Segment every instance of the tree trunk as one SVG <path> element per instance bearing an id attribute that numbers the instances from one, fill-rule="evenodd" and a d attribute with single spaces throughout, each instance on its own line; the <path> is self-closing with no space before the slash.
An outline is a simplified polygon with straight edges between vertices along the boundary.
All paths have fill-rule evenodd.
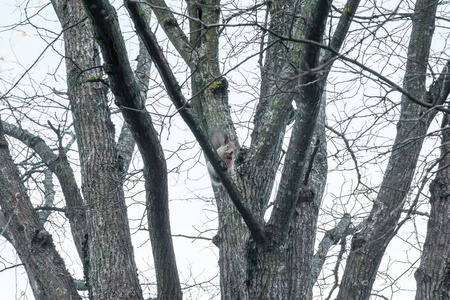
<path id="1" fill-rule="evenodd" d="M 100 54 L 95 44 L 89 23 L 85 20 L 86 16 L 80 1 L 53 2 L 64 29 L 65 50 L 67 54 L 66 64 L 68 83 L 68 91 L 75 128 L 80 157 L 83 195 L 87 205 L 86 218 L 87 237 L 84 246 L 85 256 L 83 262 L 86 280 L 92 299 L 142 299 L 142 292 L 139 284 L 130 236 L 127 213 L 121 179 L 121 166 L 116 148 L 114 126 L 110 118 L 106 88 L 102 82 L 102 71 L 97 67 L 101 65 Z"/>
<path id="2" fill-rule="evenodd" d="M 94 34 L 100 46 L 105 63 L 105 71 L 108 76 L 112 92 L 114 93 L 116 105 L 122 109 L 122 114 L 136 142 L 144 163 L 143 173 L 145 180 L 149 230 L 157 280 L 158 299 L 181 299 L 182 295 L 178 275 L 170 228 L 166 161 L 158 135 L 153 125 L 150 115 L 145 109 L 145 101 L 142 96 L 137 81 L 132 72 L 115 10 L 108 1 L 83 1 L 84 8 L 91 21 Z M 140 14 L 143 10 L 137 3 L 125 2 L 137 25 L 141 30 L 148 30 L 148 23 L 144 19 L 147 14 Z"/>
<path id="3" fill-rule="evenodd" d="M 437 110 L 432 110 L 424 114 L 423 107 L 412 102 L 406 95 L 402 96 L 400 119 L 397 128 L 397 134 L 390 159 L 376 200 L 363 230 L 354 236 L 351 249 L 337 299 L 339 300 L 364 299 L 369 299 L 376 274 L 386 248 L 395 234 L 402 207 L 410 186 L 426 132 Z M 438 2 L 431 0 L 418 0 L 416 4 L 410 41 L 404 81 L 404 89 L 411 95 L 419 99 L 426 99 L 425 79 L 431 42 L 434 30 L 434 18 Z M 428 100 L 432 103 L 442 104 L 443 99 L 436 98 Z"/>
<path id="4" fill-rule="evenodd" d="M 281 196 L 277 215 L 266 228 L 270 239 L 266 244 L 251 238 L 252 233 L 242 220 L 242 216 L 230 201 L 224 187 L 215 188 L 219 220 L 219 230 L 215 241 L 219 247 L 222 297 L 228 299 L 286 298 L 288 294 L 299 299 L 306 294 L 310 295 L 314 281 L 310 281 L 302 291 L 290 288 L 295 281 L 286 284 L 293 274 L 287 272 L 286 259 L 287 228 L 292 224 L 295 214 L 295 221 L 299 222 L 300 215 L 294 213 L 296 203 L 302 202 L 313 211 L 307 214 L 312 219 L 294 230 L 298 233 L 298 243 L 292 243 L 289 247 L 296 248 L 303 239 L 302 232 L 307 234 L 310 242 L 289 259 L 298 259 L 299 253 L 308 253 L 311 263 L 317 209 L 323 190 L 324 184 L 312 184 L 318 197 L 311 206 L 312 194 L 303 185 L 305 179 L 303 175 L 311 158 L 310 143 L 319 112 L 326 76 L 321 77 L 314 73 L 291 81 L 287 80 L 283 90 L 276 89 L 283 83 L 272 84 L 275 78 L 287 78 L 318 65 L 320 48 L 308 44 L 292 46 L 293 52 L 284 53 L 283 49 L 291 36 L 321 42 L 328 14 L 328 1 L 312 1 L 301 8 L 294 2 L 283 1 L 280 5 L 276 2 L 270 31 L 277 33 L 269 40 L 271 45 L 279 43 L 268 56 L 263 83 L 263 93 L 255 118 L 255 129 L 250 150 L 242 155 L 243 163 L 237 166 L 237 181 L 242 192 L 242 205 L 250 209 L 256 222 L 263 223 L 263 218 L 269 199 L 278 165 L 285 128 L 293 114 L 292 101 L 296 100 L 299 107 L 296 121 L 292 149 L 296 149 L 289 160 L 291 167 L 287 169 L 294 184 L 286 183 L 286 195 L 292 192 L 293 197 Z M 217 14 L 214 8 L 220 5 L 215 1 L 206 3 L 189 3 L 190 21 L 190 42 L 194 50 L 190 55 L 193 59 L 187 62 L 192 72 L 193 107 L 199 123 L 205 128 L 219 127 L 229 132 L 233 132 L 226 97 L 226 88 L 214 89 L 212 83 L 219 78 L 217 47 L 218 37 L 216 28 L 202 25 L 217 23 Z M 163 27 L 177 49 L 190 49 L 185 39 L 175 39 L 180 33 L 169 11 L 159 8 L 166 7 L 162 1 L 157 1 L 154 11 L 160 21 L 165 20 Z M 317 170 L 320 166 L 323 180 L 325 148 L 321 147 L 322 162 L 314 165 Z M 301 11 L 303 19 L 316 20 L 307 26 L 300 22 L 301 18 L 291 19 Z M 323 139 L 324 125 L 324 111 L 318 136 Z M 284 60 L 276 59 L 283 53 L 289 57 Z M 339 47 L 344 37 L 339 37 L 335 44 Z M 308 276 L 305 264 L 302 276 Z M 218 81 L 219 88 L 224 81 L 221 77 Z M 291 89 L 297 93 L 282 93 Z M 292 273 L 300 268 L 290 268 Z M 348 28 L 343 25 L 343 33 Z M 279 192 L 284 193 L 284 186 Z M 182 53 L 182 57 L 189 56 Z"/>
<path id="5" fill-rule="evenodd" d="M 450 149 L 450 129 L 449 125 L 450 119 L 449 115 L 445 113 L 442 125 L 442 133 L 441 154 L 438 171 L 434 180 L 430 185 L 431 199 L 430 197 L 431 210 L 428 222 L 426 240 L 423 246 L 423 251 L 420 265 L 415 274 L 417 282 L 417 287 L 416 300 L 438 300 L 450 298 L 450 237 L 450 224 L 449 220 L 450 210 L 450 157 L 449 153 Z"/>
<path id="6" fill-rule="evenodd" d="M 34 295 L 37 300 L 81 299 L 77 292 L 76 288 L 71 276 L 65 266 L 64 262 L 55 249 L 51 236 L 43 227 L 36 212 L 32 206 L 25 187 L 20 179 L 19 174 L 9 153 L 8 145 L 4 136 L 3 128 L 0 124 L 0 206 L 6 222 L 6 230 L 9 240 L 13 245 L 26 269 Z"/>

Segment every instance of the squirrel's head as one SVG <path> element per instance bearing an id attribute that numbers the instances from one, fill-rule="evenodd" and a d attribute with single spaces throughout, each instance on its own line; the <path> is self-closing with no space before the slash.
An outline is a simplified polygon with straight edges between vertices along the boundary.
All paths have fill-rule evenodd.
<path id="1" fill-rule="evenodd" d="M 226 147 L 225 155 L 228 160 L 232 160 L 234 159 L 234 155 L 236 148 L 235 142 L 228 141 L 225 145 Z"/>

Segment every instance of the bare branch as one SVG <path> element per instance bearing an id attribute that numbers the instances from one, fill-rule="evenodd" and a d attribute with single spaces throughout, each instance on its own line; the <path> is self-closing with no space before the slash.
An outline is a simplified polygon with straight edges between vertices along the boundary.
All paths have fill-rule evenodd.
<path id="1" fill-rule="evenodd" d="M 147 4 L 151 7 L 158 20 L 159 24 L 161 24 L 163 29 L 178 52 L 184 60 L 186 64 L 192 67 L 193 53 L 193 49 L 188 39 L 180 27 L 176 19 L 170 9 L 166 4 L 164 0 L 146 0 Z M 132 2 L 138 3 L 136 0 Z"/>
<path id="2" fill-rule="evenodd" d="M 46 165 L 57 177 L 61 186 L 67 206 L 66 211 L 71 225 L 78 229 L 72 231 L 75 243 L 80 256 L 82 252 L 82 245 L 85 239 L 85 226 L 86 222 L 84 210 L 84 202 L 74 177 L 74 173 L 72 168 L 65 153 L 60 151 L 59 156 L 55 154 L 42 138 L 34 135 L 28 131 L 8 123 L 1 121 L 5 134 L 6 134 L 17 139 L 35 151 Z"/>
<path id="3" fill-rule="evenodd" d="M 146 201 L 148 213 L 149 232 L 151 241 L 157 276 L 157 286 L 159 297 L 166 299 L 181 299 L 182 295 L 171 235 L 168 201 L 167 168 L 164 153 L 152 121 L 150 114 L 137 112 L 133 110 L 127 109 L 121 111 L 132 133 L 144 162 L 144 172 L 146 191 Z M 119 26 L 118 18 L 115 10 L 108 1 L 98 0 L 93 1 L 83 0 L 85 10 L 92 24 L 93 29 L 105 61 L 105 71 L 108 75 L 117 106 L 124 106 L 145 111 L 144 99 L 128 60 L 126 48 Z M 142 10 L 139 4 L 125 2 L 125 6 L 132 6 L 139 19 L 140 25 L 144 28 L 149 28 L 146 20 L 139 17 Z"/>
<path id="4" fill-rule="evenodd" d="M 358 162 L 356 158 L 355 154 L 348 140 L 343 133 L 342 133 L 327 125 L 325 125 L 326 128 L 341 138 L 344 142 L 346 146 L 346 147 L 350 154 L 355 165 L 355 170 L 357 174 L 358 184 L 358 186 L 361 182 L 361 174 L 359 170 Z M 356 190 L 357 186 L 355 189 Z"/>
<path id="5" fill-rule="evenodd" d="M 45 207 L 52 207 L 54 202 L 55 194 L 54 186 L 52 181 L 53 177 L 53 173 L 50 169 L 46 169 L 44 172 L 44 187 Z M 52 211 L 48 210 L 47 211 L 43 211 L 38 213 L 39 218 L 42 223 L 44 224 L 51 213 L 51 212 Z"/>
<path id="6" fill-rule="evenodd" d="M 140 30 L 137 30 L 145 44 L 163 80 L 169 95 L 172 101 L 183 119 L 189 127 L 194 135 L 211 163 L 218 174 L 231 199 L 240 213 L 251 232 L 253 237 L 259 242 L 265 241 L 265 235 L 264 231 L 259 223 L 253 215 L 245 206 L 241 195 L 233 181 L 228 175 L 219 165 L 223 162 L 218 156 L 207 136 L 197 123 L 188 103 L 182 93 L 177 81 L 174 76 L 165 58 L 162 54 L 156 38 L 152 31 L 142 22 L 138 8 L 134 2 L 127 2 L 127 6 L 135 25 Z"/>
<path id="7" fill-rule="evenodd" d="M 345 238 L 348 233 L 348 229 L 351 223 L 351 216 L 348 214 L 344 214 L 338 224 L 331 230 L 327 231 L 325 235 L 319 244 L 317 252 L 314 256 L 312 266 L 312 271 L 313 281 L 314 283 L 317 279 L 324 263 L 328 252 L 332 246 L 337 244 L 340 240 Z"/>

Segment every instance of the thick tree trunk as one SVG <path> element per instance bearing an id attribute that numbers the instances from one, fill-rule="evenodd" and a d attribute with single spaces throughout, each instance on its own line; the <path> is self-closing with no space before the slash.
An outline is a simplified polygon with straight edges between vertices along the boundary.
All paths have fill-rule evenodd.
<path id="1" fill-rule="evenodd" d="M 8 145 L 4 137 L 3 127 L 0 124 L 0 206 L 6 222 L 6 231 L 10 240 L 18 254 L 26 269 L 35 298 L 38 300 L 81 299 L 77 292 L 76 288 L 71 276 L 66 269 L 64 262 L 55 249 L 51 236 L 43 227 L 36 212 L 32 206 L 25 187 L 20 179 L 19 174 L 9 153 Z"/>
<path id="2" fill-rule="evenodd" d="M 364 300 L 369 298 L 378 268 L 386 248 L 394 235 L 397 224 L 400 217 L 405 198 L 409 190 L 424 138 L 431 121 L 436 113 L 435 109 L 423 115 L 423 107 L 414 103 L 407 97 L 403 95 L 401 113 L 399 122 L 397 126 L 397 134 L 390 159 L 378 195 L 371 212 L 366 222 L 365 228 L 353 238 L 351 250 L 347 263 L 337 299 L 342 300 L 348 300 L 355 299 Z M 413 19 L 413 24 L 408 53 L 404 83 L 404 89 L 418 99 L 426 99 L 425 79 L 430 46 L 434 30 L 434 18 L 438 2 L 433 0 L 417 0 Z M 442 104 L 443 99 L 430 99 L 430 103 Z"/>
<path id="3" fill-rule="evenodd" d="M 287 81 L 276 80 L 275 88 L 282 86 L 284 90 L 274 90 L 269 94 L 261 95 L 269 99 L 269 104 L 275 101 L 290 105 L 294 101 L 297 107 L 292 134 L 286 154 L 281 178 L 272 213 L 266 226 L 269 243 L 265 245 L 256 245 L 257 253 L 253 259 L 256 263 L 248 261 L 249 268 L 253 274 L 253 278 L 249 278 L 251 299 L 263 298 L 272 299 L 302 299 L 311 295 L 312 284 L 307 280 L 300 286 L 293 287 L 306 273 L 297 273 L 293 274 L 288 272 L 305 272 L 311 263 L 314 236 L 315 229 L 309 226 L 315 226 L 318 210 L 314 206 L 314 198 L 305 180 L 305 175 L 310 158 L 312 141 L 320 110 L 326 73 L 318 74 L 313 72 L 299 76 L 295 76 L 319 65 L 320 48 L 307 44 L 293 44 L 288 54 L 279 76 Z M 314 23 L 301 23 L 287 29 L 293 31 L 284 33 L 294 38 L 321 42 L 329 10 L 329 1 L 319 1 L 304 2 L 300 8 L 293 4 L 291 10 L 282 12 L 289 16 L 296 16 L 301 11 L 301 19 L 314 20 Z M 278 137 L 283 135 L 284 127 L 275 128 Z M 270 106 L 259 106 L 260 111 L 268 110 L 265 114 L 270 112 Z M 303 208 L 312 208 L 296 213 L 297 208 Z M 253 135 L 252 143 L 258 140 L 258 135 Z M 274 121 L 261 128 L 272 127 Z M 274 70 L 266 69 L 267 74 L 272 74 Z M 323 135 L 324 126 L 322 118 L 321 134 Z M 287 10 L 284 2 L 279 6 Z M 262 208 L 268 203 L 260 202 Z M 321 195 L 323 191 L 319 190 L 316 194 Z M 259 173 L 249 172 L 260 177 Z M 300 257 L 299 254 L 306 254 L 306 257 Z M 303 238 L 301 241 L 291 239 Z M 297 267 L 293 265 L 295 260 Z M 261 144 L 257 142 L 253 145 Z"/>
<path id="4" fill-rule="evenodd" d="M 83 195 L 87 205 L 86 218 L 87 237 L 84 246 L 85 256 L 83 262 L 87 284 L 92 298 L 97 299 L 142 299 L 142 292 L 139 284 L 130 236 L 127 213 L 121 181 L 121 166 L 116 148 L 114 126 L 111 121 L 105 86 L 101 81 L 102 73 L 99 67 L 101 63 L 100 55 L 92 35 L 92 30 L 86 18 L 81 1 L 61 2 L 54 3 L 64 29 L 65 50 L 68 56 L 66 62 L 69 98 L 72 110 L 80 157 Z"/>
<path id="5" fill-rule="evenodd" d="M 238 211 L 229 200 L 223 187 L 216 188 L 216 197 L 219 214 L 219 231 L 215 240 L 220 250 L 221 287 L 223 299 L 286 298 L 288 294 L 299 299 L 306 294 L 311 296 L 312 279 L 302 288 L 292 288 L 300 279 L 309 275 L 306 270 L 311 264 L 318 208 L 324 185 L 325 147 L 321 147 L 322 158 L 315 165 L 322 177 L 312 185 L 317 197 L 311 206 L 312 196 L 304 186 L 303 174 L 310 158 L 310 143 L 319 111 L 325 76 L 311 74 L 281 83 L 280 78 L 292 77 L 319 64 L 320 48 L 307 44 L 301 45 L 288 42 L 289 37 L 309 39 L 320 43 L 328 14 L 329 1 L 311 1 L 300 8 L 295 2 L 284 1 L 267 10 L 272 12 L 271 32 L 276 34 L 269 39 L 270 49 L 264 72 L 262 94 L 255 118 L 255 127 L 249 152 L 243 154 L 244 163 L 237 166 L 238 184 L 242 193 L 243 205 L 250 208 L 255 219 L 262 224 L 266 207 L 268 203 L 279 161 L 284 131 L 293 112 L 292 101 L 296 100 L 300 111 L 297 115 L 292 148 L 295 153 L 289 157 L 290 168 L 285 172 L 292 175 L 293 188 L 290 182 L 285 184 L 286 194 L 293 193 L 292 197 L 283 197 L 276 216 L 266 230 L 272 235 L 268 245 L 254 240 Z M 210 28 L 202 24 L 217 24 L 217 2 L 189 3 L 192 53 L 188 54 L 193 60 L 187 62 L 191 67 L 192 73 L 193 107 L 199 121 L 205 128 L 220 127 L 227 131 L 232 131 L 225 89 L 213 89 L 211 83 L 218 78 L 217 32 L 215 27 Z M 179 51 L 189 48 L 185 39 L 174 39 L 181 33 L 169 12 L 159 7 L 166 7 L 162 1 L 157 1 L 155 11 L 160 21 L 165 20 L 163 27 Z M 309 259 L 303 259 L 304 264 L 295 268 L 289 268 L 290 272 L 304 271 L 301 276 L 296 275 L 295 280 L 291 280 L 293 274 L 287 272 L 287 261 L 286 248 L 288 229 L 295 217 L 298 224 L 291 229 L 298 241 L 291 243 L 289 247 L 296 248 L 308 237 L 308 244 L 289 258 L 289 262 L 297 261 L 301 255 L 308 253 Z M 306 213 L 309 220 L 305 220 L 305 211 L 295 215 L 296 203 L 301 203 L 312 210 Z M 321 117 L 320 137 L 324 140 L 324 111 Z M 307 25 L 301 22 L 301 18 L 316 21 Z M 336 43 L 338 48 L 344 37 L 339 36 Z M 284 52 L 288 45 L 295 50 Z M 293 19 L 300 11 L 303 17 Z M 340 34 L 349 28 L 344 26 Z M 278 59 L 285 55 L 287 59 Z M 300 204 L 298 210 L 303 210 Z"/>
<path id="6" fill-rule="evenodd" d="M 316 236 L 316 227 L 319 214 L 319 210 L 324 192 L 326 182 L 327 170 L 327 156 L 325 128 L 325 122 L 326 118 L 325 111 L 325 95 L 323 95 L 320 112 L 316 126 L 314 135 L 308 160 L 312 165 L 311 173 L 308 175 L 307 182 L 304 183 L 308 190 L 313 191 L 313 195 L 309 197 L 300 197 L 296 206 L 292 223 L 290 227 L 288 235 L 287 248 L 286 280 L 289 290 L 286 299 L 296 299 L 303 300 L 312 299 L 313 288 L 316 278 L 312 274 L 314 254 L 313 255 Z"/>
<path id="7" fill-rule="evenodd" d="M 108 1 L 86 1 L 82 2 L 92 24 L 93 31 L 101 49 L 105 64 L 105 71 L 108 76 L 112 91 L 115 97 L 115 102 L 122 110 L 122 114 L 133 135 L 144 162 L 144 173 L 146 192 L 149 230 L 154 259 L 157 282 L 158 299 L 182 299 L 181 291 L 170 229 L 166 162 L 160 141 L 151 119 L 150 114 L 145 111 L 145 102 L 140 92 L 138 83 L 132 72 L 115 10 Z M 146 31 L 148 26 L 145 14 L 141 14 L 143 10 L 136 2 L 125 2 L 136 23 L 136 27 Z"/>
<path id="8" fill-rule="evenodd" d="M 192 47 L 192 56 L 196 58 L 191 65 L 191 86 L 194 97 L 192 103 L 197 121 L 207 133 L 212 129 L 219 128 L 227 132 L 232 140 L 236 140 L 236 136 L 231 118 L 228 102 L 228 83 L 226 79 L 220 77 L 219 58 L 219 27 L 206 28 L 201 24 L 219 24 L 219 14 L 220 0 L 209 0 L 207 1 L 193 1 L 189 3 L 190 27 L 190 43 Z M 222 299 L 249 299 L 246 290 L 246 280 L 247 276 L 246 263 L 247 256 L 246 247 L 250 233 L 240 214 L 231 201 L 224 187 L 215 188 L 215 194 L 218 211 L 218 230 L 215 242 L 219 249 L 220 282 Z M 213 81 L 218 84 L 212 85 Z"/>
<path id="9" fill-rule="evenodd" d="M 423 247 L 423 252 L 420 265 L 415 274 L 417 282 L 417 287 L 416 300 L 434 300 L 449 299 L 450 297 L 450 227 L 449 217 L 450 213 L 450 157 L 449 153 L 450 149 L 450 128 L 449 126 L 450 118 L 447 113 L 444 117 L 442 132 L 441 156 L 436 177 L 430 185 L 431 199 L 430 198 L 431 209 L 428 224 L 426 240 Z"/>

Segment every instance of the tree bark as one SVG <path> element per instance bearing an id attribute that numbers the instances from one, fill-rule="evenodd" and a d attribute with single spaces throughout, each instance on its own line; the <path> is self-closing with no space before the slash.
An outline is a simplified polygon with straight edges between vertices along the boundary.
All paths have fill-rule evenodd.
<path id="1" fill-rule="evenodd" d="M 320 108 L 324 85 L 324 76 L 320 79 L 313 73 L 295 81 L 289 82 L 286 90 L 298 88 L 302 96 L 295 98 L 289 93 L 285 94 L 275 88 L 271 94 L 263 83 L 266 94 L 260 102 L 255 119 L 255 130 L 252 136 L 252 145 L 242 167 L 238 167 L 238 183 L 243 194 L 238 202 L 250 209 L 254 219 L 261 223 L 270 194 L 281 151 L 281 143 L 285 128 L 293 111 L 290 103 L 296 98 L 301 108 L 296 125 L 305 125 L 306 127 L 293 134 L 295 147 L 300 147 L 292 157 L 301 164 L 294 167 L 296 174 L 302 174 L 312 153 L 309 146 L 312 134 Z M 215 189 L 219 215 L 219 230 L 215 241 L 219 247 L 220 258 L 222 298 L 227 299 L 237 298 L 244 299 L 252 299 L 262 297 L 264 289 L 265 297 L 286 297 L 288 289 L 284 281 L 294 274 L 284 272 L 276 273 L 286 265 L 286 252 L 273 250 L 286 243 L 287 234 L 285 224 L 291 224 L 297 199 L 284 200 L 286 204 L 291 203 L 275 220 L 267 228 L 274 236 L 270 245 L 265 244 L 263 238 L 255 244 L 253 239 L 258 235 L 250 234 L 252 227 L 247 227 L 240 221 L 242 216 L 246 220 L 241 210 L 231 205 L 223 188 Z M 196 113 L 198 122 L 205 128 L 220 127 L 227 131 L 231 123 L 226 98 L 210 88 L 211 81 L 219 78 L 217 56 L 217 32 L 214 26 L 207 26 L 217 23 L 217 17 L 212 8 L 217 7 L 217 2 L 199 3 L 192 2 L 189 7 L 190 15 L 190 42 L 194 50 L 192 57 L 205 56 L 195 64 L 189 62 L 192 71 L 193 109 Z M 312 1 L 302 13 L 304 18 L 317 21 L 298 31 L 291 18 L 301 9 L 292 2 L 290 10 L 284 2 L 280 6 L 280 16 L 285 16 L 286 20 L 280 19 L 275 10 L 273 20 L 275 28 L 289 24 L 281 33 L 286 38 L 296 33 L 295 38 L 311 39 L 320 43 L 328 13 L 328 1 Z M 319 48 L 308 44 L 297 47 L 281 65 L 266 66 L 272 77 L 266 81 L 272 83 L 274 77 L 288 77 L 297 71 L 290 66 L 294 60 L 298 65 L 297 70 L 306 70 L 319 64 Z M 167 6 L 159 0 L 154 10 L 159 20 L 166 20 L 171 26 L 163 26 L 170 39 L 175 41 L 180 33 L 169 11 L 159 8 Z M 173 99 L 172 90 L 176 94 L 177 86 L 166 68 L 157 67 L 165 81 L 167 89 Z M 322 180 L 322 184 L 316 184 L 317 192 L 316 204 L 310 205 L 313 209 L 311 222 L 305 222 L 314 227 L 324 185 Z M 315 170 L 321 168 L 322 179 L 327 164 L 323 162 L 325 149 L 322 145 L 320 152 L 322 156 L 322 163 L 315 164 Z M 297 181 L 294 194 L 303 191 L 303 176 L 293 176 Z M 313 230 L 306 233 L 312 242 L 304 247 L 312 260 Z M 320 136 L 323 140 L 325 115 L 323 110 L 321 116 Z M 301 298 L 305 289 L 312 289 L 312 280 L 302 292 L 291 292 L 294 297 Z M 152 56 L 157 66 L 161 60 L 157 51 L 153 51 Z M 182 105 L 177 105 L 182 116 L 190 109 Z M 177 49 L 188 49 L 186 39 L 179 41 L 185 46 L 175 45 Z M 308 193 L 297 198 L 311 198 Z M 272 43 L 282 42 L 275 36 Z M 281 237 L 274 228 L 284 232 Z M 342 42 L 343 37 L 339 36 L 336 41 Z M 271 117 L 265 119 L 263 111 Z M 275 50 L 272 59 L 279 55 Z M 152 37 L 142 38 L 148 42 Z M 297 242 L 290 247 L 300 246 Z M 268 130 L 274 135 L 266 135 Z M 256 178 L 261 179 L 258 186 Z M 281 51 L 286 45 L 280 45 Z M 302 218 L 296 215 L 296 221 Z M 348 27 L 343 26 L 345 33 Z M 268 62 L 279 61 L 268 59 Z M 302 229 L 295 229 L 300 233 Z M 299 57 L 304 59 L 301 63 Z"/>
<path id="2" fill-rule="evenodd" d="M 86 280 L 91 297 L 95 299 L 142 299 L 142 293 L 138 279 L 131 241 L 123 189 L 121 181 L 121 170 L 115 140 L 114 126 L 111 121 L 106 90 L 102 80 L 102 73 L 100 67 L 100 55 L 92 35 L 92 31 L 82 7 L 81 1 L 62 2 L 54 1 L 54 5 L 64 30 L 65 50 L 67 54 L 66 64 L 68 83 L 68 93 L 73 116 L 80 158 L 82 181 L 82 190 L 87 207 L 86 216 L 86 228 L 87 232 L 83 250 L 85 254 L 83 263 Z"/>
<path id="3" fill-rule="evenodd" d="M 377 271 L 386 248 L 395 233 L 405 198 L 409 190 L 425 135 L 432 120 L 436 113 L 436 109 L 423 114 L 423 107 L 413 102 L 404 95 L 402 97 L 400 119 L 397 126 L 397 133 L 392 152 L 377 198 L 371 211 L 364 229 L 354 236 L 351 249 L 337 299 L 339 300 L 368 299 L 370 295 Z M 425 80 L 431 41 L 433 36 L 435 15 L 438 2 L 431 0 L 417 0 L 413 20 L 413 24 L 408 51 L 408 58 L 404 82 L 404 89 L 418 99 L 426 99 L 427 93 L 425 86 Z M 429 100 L 431 103 L 442 104 L 444 100 L 440 96 Z M 435 85 L 427 94 L 432 95 L 434 88 L 441 89 Z"/>
<path id="4" fill-rule="evenodd" d="M 79 188 L 74 178 L 74 172 L 63 149 L 59 149 L 59 155 L 56 155 L 43 139 L 38 136 L 32 134 L 28 131 L 2 121 L 2 125 L 6 135 L 10 136 L 20 141 L 32 149 L 42 160 L 45 164 L 57 177 L 64 195 L 66 206 L 66 215 L 69 220 L 74 241 L 80 260 L 83 260 L 84 255 L 82 250 L 85 239 L 86 232 L 85 227 L 86 222 L 84 201 L 80 193 Z"/>
<path id="5" fill-rule="evenodd" d="M 449 125 L 450 119 L 449 115 L 445 113 L 442 125 L 442 131 L 441 154 L 438 171 L 434 180 L 430 185 L 431 198 L 430 199 L 431 209 L 428 223 L 426 239 L 423 248 L 420 266 L 415 273 L 417 284 L 416 300 L 438 300 L 450 298 L 450 237 L 450 224 L 449 220 L 450 210 L 450 157 L 449 153 L 450 149 L 450 129 Z"/>
<path id="6" fill-rule="evenodd" d="M 305 245 L 302 240 L 288 241 L 292 238 L 298 238 L 302 235 L 289 229 L 299 228 L 304 229 L 310 225 L 308 220 L 316 220 L 318 210 L 314 208 L 312 191 L 306 187 L 305 176 L 309 159 L 313 159 L 310 155 L 313 136 L 319 115 L 326 76 L 322 73 L 308 72 L 309 68 L 315 68 L 320 62 L 320 48 L 308 43 L 303 44 L 293 43 L 280 74 L 281 80 L 277 80 L 273 88 L 283 87 L 282 90 L 276 90 L 261 96 L 269 98 L 273 95 L 269 103 L 276 97 L 280 103 L 291 105 L 294 101 L 297 107 L 291 136 L 286 154 L 278 191 L 275 198 L 273 210 L 266 225 L 269 242 L 264 248 L 256 246 L 254 263 L 248 261 L 249 269 L 252 273 L 253 278 L 249 278 L 250 299 L 264 298 L 273 299 L 300 299 L 313 293 L 306 290 L 313 287 L 308 283 L 298 287 L 294 287 L 299 274 L 288 272 L 301 270 L 288 264 L 298 259 L 299 252 L 309 253 L 307 257 L 300 258 L 306 269 L 312 258 L 312 244 Z M 283 13 L 292 18 L 300 13 L 300 18 L 283 23 L 292 25 L 285 34 L 295 39 L 301 39 L 322 42 L 324 32 L 329 10 L 329 1 L 306 1 L 299 7 L 296 3 L 292 3 L 289 11 L 287 2 L 279 3 Z M 295 211 L 310 202 L 312 210 Z M 283 135 L 284 127 L 275 128 L 278 136 Z M 313 231 L 303 233 L 314 240 Z M 315 21 L 297 23 L 298 19 Z M 273 74 L 274 70 L 265 68 L 265 72 Z M 257 136 L 252 136 L 252 144 L 257 140 Z M 268 198 L 261 203 L 262 207 L 267 204 Z M 258 176 L 261 174 L 249 172 Z M 274 125 L 266 124 L 269 128 Z M 318 190 L 319 196 L 323 192 Z M 322 133 L 324 124 L 322 120 Z M 296 76 L 305 72 L 302 76 Z M 270 140 L 264 140 L 267 144 Z"/>
<path id="7" fill-rule="evenodd" d="M 164 154 L 156 131 L 153 126 L 150 115 L 146 112 L 144 104 L 145 102 L 140 92 L 138 84 L 132 72 L 114 8 L 106 1 L 83 1 L 84 7 L 92 23 L 94 34 L 100 46 L 105 63 L 105 71 L 108 75 L 116 104 L 122 109 L 122 113 L 133 135 L 144 162 L 144 173 L 146 192 L 149 230 L 153 253 L 157 280 L 158 299 L 181 299 L 182 295 L 175 258 L 170 229 L 168 200 L 167 171 Z M 126 3 L 130 5 L 138 5 L 135 3 Z"/>
<path id="8" fill-rule="evenodd" d="M 208 0 L 206 1 L 193 1 L 189 2 L 188 10 L 190 18 L 189 24 L 190 34 L 189 39 L 192 49 L 192 54 L 195 59 L 191 65 L 192 106 L 197 121 L 207 134 L 212 129 L 218 128 L 226 132 L 233 141 L 237 140 L 234 125 L 232 121 L 228 101 L 228 82 L 226 78 L 221 76 L 219 64 L 219 27 L 215 26 L 219 21 L 221 0 Z M 236 203 L 234 195 L 227 194 L 226 181 L 222 180 L 223 185 L 214 189 L 218 213 L 218 231 L 214 241 L 219 249 L 220 283 L 222 299 L 248 299 L 247 282 L 247 264 L 248 254 L 246 247 L 250 236 L 257 240 L 261 241 L 265 239 L 264 234 L 261 230 L 262 226 L 261 218 L 255 215 L 247 195 L 240 194 L 243 189 L 239 189 L 240 198 L 239 205 L 245 208 L 247 214 L 244 221 L 249 215 L 256 225 L 248 226 L 242 220 L 242 211 L 231 203 Z M 262 234 L 253 234 L 257 231 Z"/>
<path id="9" fill-rule="evenodd" d="M 325 85 L 321 84 L 319 91 L 321 99 L 321 104 L 307 160 L 311 170 L 302 176 L 305 191 L 307 189 L 313 192 L 312 197 L 305 197 L 302 193 L 296 205 L 292 223 L 289 229 L 287 247 L 287 278 L 285 279 L 289 286 L 288 299 L 313 299 L 313 288 L 330 247 L 319 247 L 319 253 L 313 254 L 316 235 L 318 217 L 327 178 L 327 149 L 326 145 L 327 137 L 325 132 L 326 122 L 326 98 Z M 339 22 L 333 35 L 330 40 L 329 45 L 335 52 L 321 50 L 320 66 L 326 66 L 323 71 L 323 81 L 325 82 L 331 69 L 335 55 L 340 50 L 360 1 L 354 0 L 347 2 L 348 13 L 341 15 Z M 344 234 L 344 230 L 339 229 L 340 234 L 332 233 L 333 243 L 337 243 Z M 350 216 L 344 216 L 339 224 L 349 224 L 351 220 Z"/>
<path id="10" fill-rule="evenodd" d="M 37 300 L 77 299 L 81 299 L 77 292 L 76 288 L 71 276 L 65 266 L 64 262 L 55 249 L 51 236 L 43 227 L 34 208 L 33 208 L 25 187 L 20 179 L 19 174 L 9 153 L 8 145 L 4 136 L 3 128 L 0 123 L 0 202 L 1 210 L 6 221 L 6 228 L 9 240 L 13 245 L 26 269 L 34 295 Z"/>

